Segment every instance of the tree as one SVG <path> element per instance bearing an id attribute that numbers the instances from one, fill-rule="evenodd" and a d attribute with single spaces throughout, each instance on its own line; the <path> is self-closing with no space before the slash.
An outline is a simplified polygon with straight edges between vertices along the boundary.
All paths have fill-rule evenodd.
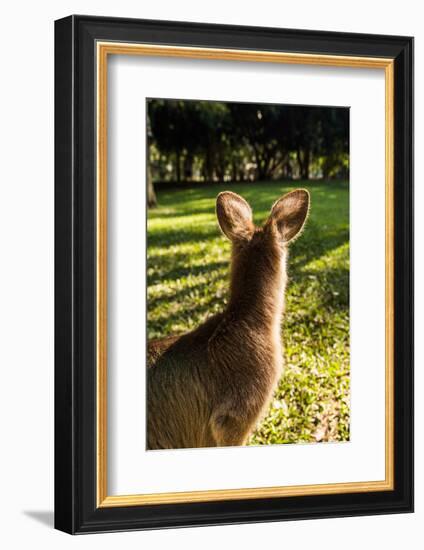
<path id="1" fill-rule="evenodd" d="M 323 132 L 322 147 L 321 149 L 323 177 L 327 179 L 337 177 L 347 177 L 349 166 L 349 113 L 348 109 L 341 108 L 325 109 L 322 114 Z"/>
<path id="2" fill-rule="evenodd" d="M 146 163 L 147 165 L 146 170 L 147 198 L 147 202 L 148 208 L 156 207 L 157 203 L 157 199 L 153 183 L 151 172 L 151 147 L 152 135 L 149 114 L 147 114 L 147 149 L 146 147 L 147 155 Z"/>
<path id="3" fill-rule="evenodd" d="M 287 118 L 287 109 L 281 106 L 267 105 L 237 104 L 230 104 L 230 111 L 240 140 L 248 144 L 252 152 L 252 159 L 256 165 L 257 180 L 272 179 L 278 171 L 287 160 L 288 151 Z"/>
<path id="4" fill-rule="evenodd" d="M 150 158 L 150 180 L 165 179 L 169 181 L 237 181 L 249 179 L 264 180 L 283 177 L 308 179 L 312 177 L 343 177 L 347 176 L 349 153 L 349 114 L 347 109 L 341 108 L 262 104 L 230 103 L 211 101 L 166 100 L 161 99 L 148 101 L 148 111 L 151 128 L 150 151 L 154 150 L 154 160 Z M 150 188 L 154 191 L 152 182 Z"/>

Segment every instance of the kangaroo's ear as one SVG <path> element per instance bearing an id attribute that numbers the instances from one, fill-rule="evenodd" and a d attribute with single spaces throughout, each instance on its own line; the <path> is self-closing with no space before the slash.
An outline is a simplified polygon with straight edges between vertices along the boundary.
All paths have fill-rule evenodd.
<path id="1" fill-rule="evenodd" d="M 273 206 L 267 224 L 275 225 L 283 241 L 288 242 L 295 238 L 301 231 L 304 225 L 309 212 L 310 198 L 309 192 L 304 189 L 298 189 L 287 194 L 278 200 Z"/>
<path id="2" fill-rule="evenodd" d="M 253 234 L 254 230 L 254 225 L 252 219 L 252 211 L 248 203 L 240 196 L 230 191 L 220 192 L 217 197 L 216 206 L 216 211 L 219 224 L 222 231 L 231 241 L 242 240 L 249 240 Z"/>

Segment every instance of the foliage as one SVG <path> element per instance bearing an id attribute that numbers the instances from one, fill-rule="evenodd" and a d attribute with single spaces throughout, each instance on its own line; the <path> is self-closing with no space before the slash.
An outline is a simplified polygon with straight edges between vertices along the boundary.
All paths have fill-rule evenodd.
<path id="1" fill-rule="evenodd" d="M 349 113 L 346 108 L 200 101 L 153 99 L 148 101 L 148 114 L 150 118 L 153 178 L 154 180 L 187 181 L 245 181 L 274 179 L 283 177 L 287 179 L 297 176 L 307 179 L 314 177 L 346 177 L 348 166 Z"/>
<path id="2" fill-rule="evenodd" d="M 286 369 L 269 411 L 251 438 L 250 444 L 258 444 L 327 441 L 344 441 L 349 439 L 349 196 L 348 185 L 338 182 L 296 182 L 300 186 L 307 187 L 311 193 L 311 213 L 304 234 L 291 246 L 285 320 L 282 328 Z M 227 298 L 230 243 L 222 237 L 217 225 L 214 211 L 216 193 L 229 188 L 245 197 L 252 206 L 257 224 L 265 220 L 273 201 L 294 187 L 278 182 L 266 182 L 258 184 L 199 185 L 185 189 L 159 192 L 159 207 L 148 213 L 148 338 L 160 337 L 193 329 L 209 315 L 222 310 Z"/>

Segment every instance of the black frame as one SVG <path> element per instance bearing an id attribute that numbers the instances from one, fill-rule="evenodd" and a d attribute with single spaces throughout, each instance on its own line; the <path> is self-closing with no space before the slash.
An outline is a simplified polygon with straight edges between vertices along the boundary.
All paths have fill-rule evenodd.
<path id="1" fill-rule="evenodd" d="M 206 525 L 408 512 L 413 511 L 413 38 L 405 37 L 218 25 L 81 16 L 74 15 L 55 22 L 55 527 L 71 534 L 138 529 Z M 95 43 L 99 40 L 308 53 L 371 57 L 386 57 L 395 59 L 395 302 L 395 487 L 393 491 L 181 504 L 96 508 L 96 234 Z"/>

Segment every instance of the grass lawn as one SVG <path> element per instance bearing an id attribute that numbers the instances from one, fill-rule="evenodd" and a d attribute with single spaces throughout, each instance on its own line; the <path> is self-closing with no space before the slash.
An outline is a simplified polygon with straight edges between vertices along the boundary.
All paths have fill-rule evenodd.
<path id="1" fill-rule="evenodd" d="M 252 206 L 255 222 L 260 223 L 266 218 L 274 201 L 286 192 L 298 187 L 305 187 L 311 192 L 311 213 L 303 234 L 291 247 L 288 267 L 289 279 L 286 298 L 286 313 L 282 329 L 286 369 L 269 411 L 250 439 L 250 445 L 326 441 L 345 441 L 349 439 L 349 198 L 348 184 L 338 182 L 270 182 L 266 183 L 236 183 L 206 186 L 197 185 L 183 189 L 158 191 L 159 206 L 148 213 L 148 338 L 155 338 L 187 331 L 196 327 L 209 315 L 222 310 L 227 299 L 230 244 L 221 234 L 215 216 L 215 197 L 221 190 L 231 190 L 242 195 Z"/>

